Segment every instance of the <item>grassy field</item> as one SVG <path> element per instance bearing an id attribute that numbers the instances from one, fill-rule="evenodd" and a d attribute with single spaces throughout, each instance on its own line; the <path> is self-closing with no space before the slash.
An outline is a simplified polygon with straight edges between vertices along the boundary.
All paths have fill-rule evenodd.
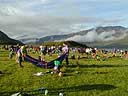
<path id="1" fill-rule="evenodd" d="M 56 74 L 47 73 L 53 69 L 44 69 L 37 67 L 32 64 L 28 62 L 23 62 L 23 67 L 21 68 L 15 61 L 15 56 L 11 59 L 8 58 L 8 56 L 9 52 L 4 50 L 0 50 L 0 71 L 2 71 L 2 74 L 0 74 L 0 96 L 9 96 L 15 93 L 20 92 L 29 94 L 31 96 L 45 96 L 43 92 L 39 91 L 39 88 L 45 87 L 48 91 L 48 92 L 47 96 L 57 96 L 60 92 L 64 93 L 64 96 L 128 96 L 128 60 L 121 60 L 123 59 L 117 57 L 109 58 L 104 61 L 98 61 L 93 59 L 87 58 L 80 59 L 79 64 L 79 68 L 76 64 L 76 60 L 69 59 L 70 63 L 68 67 L 62 67 L 63 76 L 61 77 L 60 77 Z M 49 61 L 57 57 L 55 55 L 51 57 L 46 56 L 48 57 L 45 59 Z M 45 74 L 41 76 L 35 76 L 34 74 L 38 72 L 42 72 Z M 38 54 L 35 54 L 31 53 L 30 55 L 36 58 L 38 57 Z M 65 61 L 62 63 L 65 64 Z"/>

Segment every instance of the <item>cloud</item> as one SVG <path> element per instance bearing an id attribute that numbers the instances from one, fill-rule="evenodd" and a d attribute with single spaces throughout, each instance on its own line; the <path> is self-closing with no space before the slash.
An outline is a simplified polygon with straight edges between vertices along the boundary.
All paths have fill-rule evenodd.
<path id="1" fill-rule="evenodd" d="M 111 18 L 105 18 L 109 15 L 106 16 L 106 10 L 104 13 L 104 9 L 107 9 L 108 6 L 102 7 L 105 6 L 100 4 L 103 3 L 103 0 L 55 0 L 1 0 L 0 3 L 0 30 L 4 31 L 5 32 L 10 36 L 14 38 L 18 38 L 22 35 L 26 37 L 43 37 L 49 35 L 62 34 L 66 34 L 83 30 L 91 26 L 92 27 L 99 25 L 105 25 L 116 24 L 126 20 L 127 16 L 123 18 L 119 17 Z M 116 0 L 106 0 L 108 1 L 104 1 L 105 5 L 108 5 L 112 1 L 116 2 Z M 91 35 L 96 35 L 95 31 L 94 33 L 88 33 L 87 39 L 88 38 L 91 42 L 92 38 L 88 36 Z M 98 10 L 102 11 L 100 13 L 102 14 L 98 14 Z M 100 6 L 101 8 L 97 10 Z M 100 40 L 98 38 L 94 38 L 96 39 Z"/>
<path id="2" fill-rule="evenodd" d="M 82 18 L 76 17 L 66 17 L 50 16 L 41 16 L 38 15 L 34 16 L 0 16 L 1 23 L 0 24 L 2 30 L 6 32 L 8 32 L 9 36 L 12 32 L 13 36 L 13 38 L 15 38 L 15 34 L 17 38 L 17 35 L 26 34 L 31 35 L 31 37 L 43 37 L 47 35 L 60 34 L 65 34 L 72 33 L 74 31 L 76 32 L 81 29 L 82 30 L 81 26 L 83 25 L 80 25 L 80 29 L 79 27 L 79 23 L 80 24 L 87 22 L 95 22 L 97 21 L 93 18 L 83 17 L 84 18 L 80 17 Z M 73 27 L 74 26 L 76 27 Z"/>
<path id="3" fill-rule="evenodd" d="M 128 35 L 126 30 L 126 32 L 120 32 L 120 35 L 118 36 L 116 36 L 116 32 L 115 31 L 105 32 L 98 33 L 94 30 L 89 32 L 85 35 L 80 36 L 82 35 L 76 35 L 70 38 L 66 39 L 66 41 L 69 40 L 77 41 L 82 42 L 90 42 L 103 41 L 108 41 L 121 39 Z"/>
<path id="4" fill-rule="evenodd" d="M 21 16 L 0 16 L 0 21 L 1 21 L 0 25 L 1 27 L 0 29 L 7 33 L 7 34 L 13 38 L 19 39 L 17 38 L 21 36 L 22 35 L 23 35 L 27 36 L 23 38 L 32 37 L 38 38 L 50 35 L 52 35 L 59 34 L 57 35 L 63 34 L 67 34 L 80 31 L 87 29 L 88 22 L 89 23 L 96 23 L 104 21 L 104 20 L 92 17 L 70 17 L 46 16 L 38 16 L 40 15 L 31 16 L 27 15 L 29 16 L 19 15 Z M 94 36 L 95 38 L 96 33 L 91 32 L 89 33 L 88 34 L 88 40 L 92 41 L 91 40 L 91 36 L 89 39 L 89 35 Z M 106 22 L 108 23 L 107 20 Z M 97 39 L 96 37 L 95 39 Z"/>
<path id="5" fill-rule="evenodd" d="M 24 15 L 24 16 L 29 15 L 35 15 L 39 13 L 36 9 L 39 8 L 41 9 L 39 10 L 41 13 L 42 6 L 46 6 L 44 5 L 50 6 L 51 4 L 52 2 L 53 4 L 53 0 L 19 0 L 21 1 L 17 0 L 10 0 L 12 1 L 8 0 L 2 0 L 4 1 L 0 1 L 0 15 L 2 15 L 7 16 L 5 15 L 9 16 Z"/>
<path id="6" fill-rule="evenodd" d="M 80 36 L 82 35 L 76 35 L 70 38 L 69 38 L 65 40 L 70 40 L 84 42 L 92 42 L 100 40 L 99 39 L 97 32 L 93 31 L 89 32 L 85 35 Z"/>
<path id="7" fill-rule="evenodd" d="M 17 15 L 21 15 L 25 13 L 21 10 L 17 8 L 10 6 L 5 7 L 7 6 L 4 7 L 1 7 L 0 10 L 0 15 L 3 16 L 10 16 L 14 15 L 12 16 Z"/>

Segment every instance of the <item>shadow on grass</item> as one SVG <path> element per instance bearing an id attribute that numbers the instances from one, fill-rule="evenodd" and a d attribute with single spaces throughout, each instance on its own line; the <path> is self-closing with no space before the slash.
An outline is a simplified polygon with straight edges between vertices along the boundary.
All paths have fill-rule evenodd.
<path id="1" fill-rule="evenodd" d="M 53 89 L 48 89 L 51 90 L 59 90 L 57 91 L 61 90 L 59 91 L 70 92 L 83 91 L 94 90 L 102 90 L 103 91 L 108 90 L 112 90 L 116 88 L 118 88 L 112 85 L 106 84 L 94 84 L 90 85 L 88 84 L 86 85 L 75 86 L 63 88 Z"/>
<path id="2" fill-rule="evenodd" d="M 58 91 L 58 93 L 61 92 L 63 93 L 68 92 L 76 92 L 83 91 L 96 90 L 106 91 L 107 90 L 112 90 L 116 88 L 118 88 L 112 85 L 106 84 L 96 84 L 88 85 L 90 84 L 86 85 L 75 86 L 63 88 L 52 89 L 49 89 L 50 93 L 48 94 L 52 94 L 52 95 L 57 93 Z"/>
<path id="3" fill-rule="evenodd" d="M 83 85 L 68 87 L 60 88 L 48 89 L 49 93 L 47 93 L 51 96 L 52 95 L 56 95 L 61 92 L 65 93 L 66 92 L 75 92 L 82 91 L 97 90 L 105 91 L 108 90 L 112 90 L 116 88 L 118 88 L 112 85 L 106 84 L 86 84 L 88 85 Z M 26 93 L 31 94 L 27 96 L 32 96 L 40 94 L 45 94 L 43 93 L 39 93 L 38 90 L 34 90 L 36 91 L 23 91 L 23 93 Z M 17 93 L 15 92 L 0 92 L 0 95 L 3 96 L 9 96 L 14 93 Z"/>
<path id="4" fill-rule="evenodd" d="M 94 72 L 96 73 L 92 73 L 95 74 L 108 74 L 110 72 Z"/>
<path id="5" fill-rule="evenodd" d="M 85 64 L 87 65 L 79 65 L 80 68 L 98 68 L 111 67 L 128 67 L 128 65 L 100 65 L 92 64 L 94 65 L 89 65 Z M 78 65 L 68 65 L 69 68 L 74 68 L 78 67 Z"/>
<path id="6" fill-rule="evenodd" d="M 70 76 L 74 76 L 74 74 L 68 73 L 69 74 L 65 73 L 62 75 L 65 77 Z"/>

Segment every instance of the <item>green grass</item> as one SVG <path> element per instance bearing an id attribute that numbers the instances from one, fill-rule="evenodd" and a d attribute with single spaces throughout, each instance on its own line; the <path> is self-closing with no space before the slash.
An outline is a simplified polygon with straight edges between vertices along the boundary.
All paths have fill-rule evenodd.
<path id="1" fill-rule="evenodd" d="M 44 93 L 41 93 L 37 90 L 42 87 L 45 87 L 49 92 L 47 96 L 58 96 L 59 92 L 63 92 L 65 96 L 128 96 L 128 75 L 127 77 L 128 71 L 128 60 L 121 60 L 123 59 L 117 57 L 109 58 L 104 61 L 99 61 L 88 58 L 86 58 L 80 59 L 79 64 L 79 68 L 76 64 L 76 60 L 69 59 L 70 63 L 68 67 L 63 67 L 60 69 L 64 72 L 62 77 L 60 77 L 56 74 L 51 75 L 50 73 L 46 73 L 46 71 L 52 71 L 52 69 L 44 69 L 37 67 L 32 64 L 28 62 L 23 62 L 23 68 L 20 68 L 18 64 L 15 61 L 15 57 L 12 58 L 14 59 L 9 59 L 8 56 L 9 52 L 7 51 L 1 50 L 0 53 L 0 70 L 4 74 L 0 74 L 0 96 L 9 96 L 14 93 L 19 92 L 27 93 L 31 96 L 45 96 Z M 44 74 L 45 75 L 39 77 L 32 75 L 38 72 L 43 72 Z M 46 56 L 46 60 L 49 61 L 57 57 L 54 54 L 52 57 Z M 33 54 L 31 53 L 30 55 L 36 58 L 37 58 L 39 54 Z M 65 61 L 62 63 L 65 64 Z"/>

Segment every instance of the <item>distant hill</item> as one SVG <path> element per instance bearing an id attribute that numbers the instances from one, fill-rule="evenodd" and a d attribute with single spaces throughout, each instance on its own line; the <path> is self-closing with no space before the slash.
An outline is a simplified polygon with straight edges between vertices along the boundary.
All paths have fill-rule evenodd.
<path id="1" fill-rule="evenodd" d="M 31 44 L 29 43 L 33 44 L 36 44 L 37 40 L 38 41 L 40 40 L 37 38 L 23 38 L 18 40 L 26 44 Z M 38 42 L 38 44 L 42 43 L 43 42 Z"/>
<path id="2" fill-rule="evenodd" d="M 87 48 L 88 46 L 84 44 L 79 43 L 74 41 L 63 41 L 59 42 L 44 42 L 43 45 L 47 46 L 45 45 L 50 46 L 52 46 L 53 45 L 57 46 L 61 45 L 62 47 L 63 43 L 65 43 L 70 47 L 83 47 Z"/>
<path id="3" fill-rule="evenodd" d="M 52 35 L 44 37 L 38 39 L 36 43 L 41 43 L 47 41 L 47 42 L 50 41 L 75 41 L 73 40 L 66 40 L 69 38 L 73 37 L 77 35 L 82 35 L 80 36 L 87 34 L 87 32 L 91 31 L 93 29 L 89 29 L 89 30 L 82 31 L 75 33 L 68 34 L 62 35 Z"/>
<path id="4" fill-rule="evenodd" d="M 120 26 L 106 26 L 104 27 L 100 26 L 98 27 L 89 29 L 74 33 L 62 35 L 53 35 L 40 38 L 36 41 L 36 44 L 41 44 L 43 42 L 64 41 L 73 41 L 80 42 L 84 44 L 87 44 L 88 46 L 104 48 L 124 48 L 128 47 L 128 43 L 127 45 L 128 39 L 127 40 L 128 34 L 128 28 L 127 28 Z"/>
<path id="5" fill-rule="evenodd" d="M 40 38 L 24 38 L 20 40 L 25 43 L 29 43 L 34 44 L 32 43 L 38 44 L 42 44 L 44 42 L 50 42 L 67 41 L 73 41 L 80 42 L 84 44 L 88 44 L 88 46 L 97 47 L 105 47 L 110 48 L 117 47 L 124 48 L 128 47 L 128 43 L 127 45 L 128 39 L 127 40 L 128 36 L 128 28 L 120 26 L 108 26 L 102 27 L 104 26 L 98 26 L 100 27 L 92 28 L 91 28 L 87 30 L 83 30 L 78 32 L 67 34 L 57 35 L 53 35 L 47 36 Z"/>
<path id="6" fill-rule="evenodd" d="M 0 31 L 0 44 L 10 44 L 8 45 L 12 44 L 13 45 L 18 44 L 22 45 L 23 43 L 17 40 L 15 40 L 11 38 L 8 37 L 4 32 Z"/>
<path id="7" fill-rule="evenodd" d="M 91 47 L 105 48 L 121 48 L 119 49 L 125 48 L 123 49 L 128 48 L 128 36 L 127 36 L 123 38 L 118 40 L 108 41 L 104 42 L 106 41 L 102 42 L 82 42 L 82 44 L 85 44 Z"/>
<path id="8" fill-rule="evenodd" d="M 124 27 L 120 26 L 108 26 L 104 27 L 100 26 L 101 27 L 94 28 L 88 29 L 90 30 L 85 30 L 78 32 L 69 34 L 61 35 L 54 35 L 43 37 L 38 39 L 36 43 L 39 43 L 47 41 L 66 41 L 66 40 L 68 41 L 73 40 L 71 41 L 84 42 L 96 42 L 107 41 L 118 40 L 123 38 L 128 35 L 128 29 Z"/>

